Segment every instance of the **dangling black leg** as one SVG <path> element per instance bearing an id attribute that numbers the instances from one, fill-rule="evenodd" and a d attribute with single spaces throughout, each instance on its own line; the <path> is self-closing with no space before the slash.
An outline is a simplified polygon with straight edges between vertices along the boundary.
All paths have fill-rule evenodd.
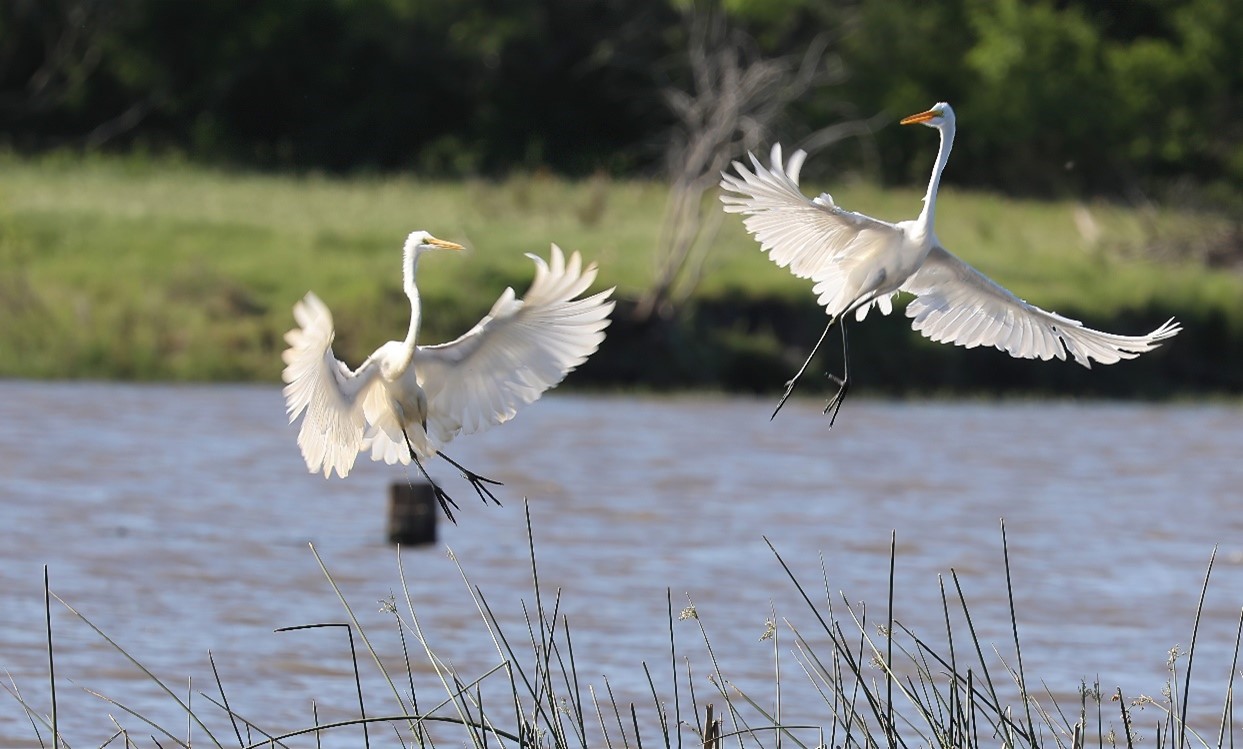
<path id="1" fill-rule="evenodd" d="M 439 456 L 459 470 L 464 478 L 469 481 L 485 504 L 490 500 L 498 506 L 502 503 L 494 495 L 487 485 L 503 486 L 501 482 L 482 476 L 466 468 L 442 452 L 438 452 Z"/>
<path id="2" fill-rule="evenodd" d="M 456 525 L 456 520 L 450 508 L 460 509 L 454 501 L 430 476 L 417 454 L 403 425 L 402 430 L 412 460 L 432 488 L 434 495 L 448 519 Z"/>
<path id="3" fill-rule="evenodd" d="M 843 350 L 843 375 L 839 377 L 830 373 L 825 376 L 839 386 L 837 393 L 829 400 L 822 413 L 827 414 L 832 410 L 829 427 L 831 429 L 843 404 L 850 387 L 849 364 L 849 357 L 847 339 L 846 325 L 842 322 L 841 327 Z"/>
<path id="4" fill-rule="evenodd" d="M 769 420 L 774 418 L 791 395 L 801 377 L 834 325 L 840 323 L 842 330 L 843 352 L 845 359 L 843 377 L 830 374 L 826 376 L 840 386 L 838 392 L 829 402 L 824 411 L 826 415 L 832 408 L 833 414 L 830 423 L 831 428 L 850 385 L 848 370 L 848 350 L 844 319 L 863 306 L 876 300 L 876 294 L 872 293 L 858 299 L 839 314 L 831 318 L 824 331 L 803 364 L 793 378 L 787 382 L 786 390 Z"/>
<path id="5" fill-rule="evenodd" d="M 835 317 L 831 318 L 824 331 L 805 361 L 793 378 L 786 383 L 786 389 L 776 408 L 770 417 L 770 421 L 774 419 L 777 414 L 792 394 L 800 379 L 834 324 L 840 319 L 840 315 Z"/>

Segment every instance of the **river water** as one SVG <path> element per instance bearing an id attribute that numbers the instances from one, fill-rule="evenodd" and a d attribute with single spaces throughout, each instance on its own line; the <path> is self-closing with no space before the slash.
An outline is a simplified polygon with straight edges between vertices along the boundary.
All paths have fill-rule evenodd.
<path id="1" fill-rule="evenodd" d="M 724 676 L 766 705 L 774 702 L 774 645 L 759 638 L 769 617 L 777 621 L 783 708 L 787 720 L 828 725 L 827 710 L 798 664 L 790 625 L 814 639 L 815 620 L 765 541 L 766 537 L 819 602 L 827 584 L 837 601 L 864 602 L 871 622 L 884 621 L 888 598 L 891 534 L 896 540 L 893 616 L 927 639 L 945 641 L 939 580 L 957 574 L 991 669 L 1014 660 L 1000 526 L 1004 519 L 1025 673 L 1078 712 L 1078 684 L 1099 679 L 1104 691 L 1160 696 L 1171 647 L 1187 648 L 1209 556 L 1218 548 L 1195 648 L 1192 724 L 1215 738 L 1243 597 L 1243 412 L 1235 405 L 1151 405 L 1062 402 L 848 402 L 831 433 L 813 401 L 794 401 L 770 423 L 771 399 L 583 397 L 552 394 L 502 428 L 454 443 L 453 458 L 502 482 L 503 507 L 483 506 L 442 462 L 432 469 L 462 506 L 457 527 L 442 522 L 439 543 L 400 552 L 409 597 L 431 647 L 469 681 L 501 662 L 452 555 L 517 643 L 526 637 L 522 605 L 534 606 L 524 507 L 527 498 L 545 606 L 560 592 L 582 689 L 638 703 L 639 716 L 652 713 L 645 662 L 664 698 L 670 698 L 669 595 L 675 614 L 692 601 L 700 618 L 673 624 L 679 660 L 688 659 L 700 702 L 712 701 L 702 624 Z M 392 596 L 408 618 L 395 549 L 384 542 L 387 487 L 414 472 L 367 462 L 345 481 L 306 474 L 277 387 L 0 382 L 0 663 L 35 710 L 51 709 L 42 577 L 46 566 L 52 590 L 193 706 L 222 744 L 238 745 L 228 721 L 199 692 L 219 697 L 207 654 L 211 652 L 232 708 L 271 732 L 311 726 L 315 704 L 321 721 L 350 719 L 359 710 L 344 628 L 273 632 L 278 627 L 348 621 L 348 615 L 312 552 L 312 545 L 389 669 L 403 671 L 398 627 L 381 602 Z M 186 718 L 171 698 L 68 608 L 52 600 L 59 725 L 73 746 L 101 746 L 116 729 L 109 715 L 138 738 L 155 732 L 96 691 L 186 736 Z M 37 746 L 34 731 L 16 699 L 0 694 L 0 746 Z M 359 643 L 365 703 L 371 715 L 397 713 L 396 700 Z M 424 705 L 445 695 L 423 657 L 414 652 L 416 688 Z M 324 745 L 361 745 L 353 728 L 324 736 Z M 372 728 L 374 745 L 397 745 L 391 729 Z M 192 743 L 210 745 L 202 729 L 193 727 Z M 1150 737 L 1157 712 L 1141 715 Z"/>

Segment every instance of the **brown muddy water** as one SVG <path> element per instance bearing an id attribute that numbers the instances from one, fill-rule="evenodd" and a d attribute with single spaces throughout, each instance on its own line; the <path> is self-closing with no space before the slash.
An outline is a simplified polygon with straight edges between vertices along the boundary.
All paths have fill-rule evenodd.
<path id="1" fill-rule="evenodd" d="M 453 458 L 504 483 L 501 508 L 483 506 L 443 463 L 432 468 L 462 505 L 458 527 L 442 523 L 439 544 L 401 551 L 409 594 L 432 648 L 469 680 L 500 662 L 460 573 L 445 551 L 450 548 L 515 640 L 523 640 L 522 603 L 534 606 L 523 506 L 528 497 L 542 588 L 568 618 L 580 681 L 604 695 L 606 677 L 620 703 L 637 702 L 640 719 L 653 715 L 643 663 L 670 699 L 667 590 L 677 611 L 693 600 L 725 676 L 767 705 L 773 702 L 773 643 L 759 640 L 770 616 L 777 621 L 786 721 L 828 724 L 828 711 L 803 673 L 786 622 L 814 635 L 814 618 L 766 545 L 765 536 L 822 601 L 821 560 L 832 592 L 865 604 L 873 623 L 886 615 L 891 532 L 897 535 L 895 617 L 924 637 L 945 640 L 938 577 L 957 572 L 991 668 L 1014 662 L 999 523 L 1005 518 L 1022 652 L 1029 683 L 1044 684 L 1076 713 L 1078 684 L 1099 679 L 1105 692 L 1160 695 L 1170 648 L 1188 648 L 1203 576 L 1215 545 L 1218 551 L 1195 650 L 1192 723 L 1215 738 L 1243 599 L 1243 411 L 1236 406 L 1075 403 L 849 402 L 831 434 L 814 401 L 793 402 L 771 423 L 772 399 L 587 397 L 552 395 L 502 428 L 452 444 Z M 273 732 L 309 726 L 317 704 L 321 721 L 350 719 L 359 710 L 344 629 L 274 633 L 277 627 L 348 620 L 309 547 L 313 544 L 390 669 L 401 670 L 401 646 L 393 618 L 380 603 L 394 594 L 404 609 L 396 551 L 384 542 L 387 487 L 414 472 L 365 462 L 344 482 L 305 473 L 277 387 L 0 383 L 0 666 L 37 710 L 50 709 L 42 579 L 46 564 L 52 589 L 184 698 L 187 693 L 224 745 L 237 745 L 224 715 L 197 693 L 217 694 L 208 658 L 212 653 L 232 708 Z M 116 729 L 109 715 L 147 743 L 151 728 L 85 690 L 100 692 L 185 735 L 186 718 L 168 696 L 79 619 L 53 600 L 53 632 L 59 720 L 73 746 L 101 746 Z M 707 657 L 695 622 L 674 623 L 680 658 L 689 658 L 701 703 L 712 690 Z M 34 731 L 16 700 L 0 693 L 0 746 L 37 746 Z M 396 700 L 359 644 L 368 713 L 393 714 Z M 413 675 L 424 706 L 443 697 L 443 690 L 421 656 Z M 323 746 L 360 744 L 352 730 L 323 737 Z M 372 729 L 373 746 L 397 745 L 392 730 Z M 1140 718 L 1148 738 L 1159 715 L 1150 708 Z M 211 744 L 197 727 L 192 742 Z"/>

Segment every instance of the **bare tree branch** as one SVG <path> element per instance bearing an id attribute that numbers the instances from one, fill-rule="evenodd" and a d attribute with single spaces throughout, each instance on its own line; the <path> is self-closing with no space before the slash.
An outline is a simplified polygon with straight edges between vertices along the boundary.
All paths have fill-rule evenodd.
<path id="1" fill-rule="evenodd" d="M 1 12 L 0 22 L 39 38 L 42 55 L 38 65 L 26 78 L 24 87 L 0 92 L 0 112 L 19 115 L 43 113 L 55 108 L 76 92 L 98 68 L 102 58 L 104 37 L 118 17 L 122 3 L 99 0 L 15 0 Z M 12 65 L 15 47 L 6 44 L 6 49 L 0 51 L 0 65 Z M 0 66 L 0 79 L 5 78 L 6 71 Z"/>
<path id="2" fill-rule="evenodd" d="M 718 1 L 695 2 L 684 16 L 688 37 L 689 91 L 670 87 L 663 92 L 665 103 L 678 121 L 666 149 L 666 170 L 670 185 L 653 282 L 636 307 L 636 318 L 670 317 L 693 292 L 704 274 L 708 253 L 720 227 L 720 212 L 715 205 L 705 205 L 705 194 L 712 190 L 731 161 L 756 148 L 785 113 L 790 104 L 814 88 L 844 81 L 842 66 L 828 52 L 828 39 L 824 35 L 814 40 L 801 55 L 764 58 L 754 40 L 738 29 L 731 28 Z M 868 129 L 871 123 L 847 122 L 815 132 L 807 146 L 821 149 L 839 138 L 850 137 Z"/>

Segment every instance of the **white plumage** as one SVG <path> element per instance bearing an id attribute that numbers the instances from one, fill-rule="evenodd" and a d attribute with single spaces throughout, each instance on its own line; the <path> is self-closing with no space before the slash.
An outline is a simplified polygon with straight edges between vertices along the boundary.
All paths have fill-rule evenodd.
<path id="1" fill-rule="evenodd" d="M 812 279 L 814 292 L 831 317 L 829 327 L 853 310 L 861 321 L 873 305 L 888 315 L 894 295 L 903 291 L 916 296 L 905 308 L 914 328 L 932 340 L 968 347 L 990 345 L 1019 358 L 1065 359 L 1067 353 L 1086 368 L 1094 361 L 1109 364 L 1147 352 L 1182 330 L 1173 318 L 1145 336 L 1127 336 L 1102 332 L 1023 301 L 944 249 L 932 230 L 939 182 L 951 150 L 956 127 L 953 109 L 942 101 L 925 112 L 903 119 L 902 124 L 923 124 L 938 129 L 942 140 L 919 218 L 893 224 L 840 208 L 827 193 L 810 200 L 799 189 L 798 177 L 806 154 L 799 150 L 783 165 L 780 145 L 774 145 L 767 168 L 751 155 L 751 168 L 734 161 L 736 175 L 725 173 L 721 182 L 724 211 L 745 215 L 744 224 L 775 263 L 801 278 Z M 802 370 L 789 384 L 783 404 Z"/>
<path id="2" fill-rule="evenodd" d="M 284 392 L 290 423 L 303 415 L 298 442 L 309 471 L 347 476 L 361 450 L 369 450 L 373 459 L 393 463 L 431 457 L 458 435 L 476 433 L 507 421 L 588 358 L 602 342 L 614 303 L 609 300 L 612 289 L 581 298 L 598 274 L 594 263 L 584 268 L 579 252 L 566 257 L 554 243 L 549 260 L 529 254 L 536 267 L 534 282 L 521 300 L 511 288 L 505 290 L 486 316 L 473 329 L 452 342 L 428 346 L 416 344 L 422 308 L 414 281 L 418 255 L 430 249 L 463 249 L 419 231 L 408 237 L 403 252 L 404 288 L 411 301 L 411 322 L 406 340 L 386 342 L 355 370 L 350 370 L 332 351 L 334 331 L 331 313 L 315 294 L 309 293 L 293 307 L 297 327 L 286 334 Z"/>

